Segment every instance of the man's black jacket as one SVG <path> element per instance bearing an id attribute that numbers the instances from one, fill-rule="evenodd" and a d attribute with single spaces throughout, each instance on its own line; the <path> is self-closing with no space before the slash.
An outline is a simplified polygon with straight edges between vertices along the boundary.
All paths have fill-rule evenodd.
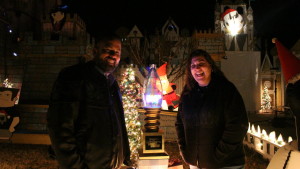
<path id="1" fill-rule="evenodd" d="M 60 73 L 53 87 L 47 117 L 47 121 L 49 133 L 54 151 L 55 151 L 60 168 L 71 169 L 81 169 L 86 168 L 90 169 L 109 168 L 117 168 L 124 162 L 125 164 L 129 162 L 130 154 L 128 139 L 125 123 L 121 97 L 118 84 L 111 74 L 107 78 L 97 69 L 93 60 L 84 64 L 80 64 L 65 68 Z"/>

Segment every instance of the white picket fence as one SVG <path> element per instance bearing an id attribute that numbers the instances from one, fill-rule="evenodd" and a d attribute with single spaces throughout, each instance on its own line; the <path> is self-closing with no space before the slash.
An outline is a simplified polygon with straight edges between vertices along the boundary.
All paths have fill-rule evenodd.
<path id="1" fill-rule="evenodd" d="M 267 159 L 271 160 L 279 148 L 283 146 L 288 142 L 290 142 L 292 141 L 292 137 L 289 137 L 287 142 L 285 142 L 283 139 L 281 134 L 280 133 L 277 139 L 275 131 L 272 131 L 272 132 L 268 134 L 264 129 L 261 130 L 259 125 L 255 128 L 256 127 L 252 124 L 250 129 L 250 122 L 249 124 L 249 128 L 244 140 L 244 144 L 253 149 L 259 153 L 266 159 Z"/>

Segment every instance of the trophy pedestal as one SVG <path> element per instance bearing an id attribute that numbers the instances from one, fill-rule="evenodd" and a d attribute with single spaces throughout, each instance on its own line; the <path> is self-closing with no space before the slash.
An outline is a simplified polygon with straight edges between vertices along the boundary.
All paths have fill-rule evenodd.
<path id="1" fill-rule="evenodd" d="M 158 130 L 158 132 L 146 132 L 144 128 L 143 130 L 142 141 L 142 146 L 139 151 L 139 161 L 138 163 L 139 169 L 167 169 L 168 167 L 169 155 L 165 153 L 164 147 L 165 149 L 164 138 L 164 134 L 162 130 Z"/>

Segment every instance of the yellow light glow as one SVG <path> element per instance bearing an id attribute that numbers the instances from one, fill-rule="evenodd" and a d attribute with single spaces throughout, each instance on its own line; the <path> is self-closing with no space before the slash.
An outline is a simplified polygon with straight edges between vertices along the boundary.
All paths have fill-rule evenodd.
<path id="1" fill-rule="evenodd" d="M 256 132 L 254 125 L 252 123 L 251 130 L 254 135 Z"/>
<path id="2" fill-rule="evenodd" d="M 166 75 L 165 76 L 161 76 L 159 77 L 162 85 L 163 94 L 166 94 L 171 92 L 172 90 L 170 86 L 170 84 Z"/>
<path id="3" fill-rule="evenodd" d="M 251 125 L 251 129 L 250 131 L 248 127 L 248 133 L 252 133 L 250 134 L 254 136 L 255 137 L 263 139 L 261 140 L 266 140 L 270 142 L 279 147 L 281 147 L 285 145 L 286 143 L 283 139 L 282 135 L 280 133 L 279 135 L 277 139 L 276 140 L 276 135 L 275 131 L 273 131 L 268 135 L 266 131 L 267 130 L 262 129 L 262 132 L 259 125 L 257 127 L 257 132 L 254 125 Z M 292 142 L 293 140 L 291 136 L 288 137 L 288 142 Z M 254 145 L 260 146 L 261 146 L 261 145 L 257 143 Z M 249 124 L 250 126 L 250 123 Z"/>
<path id="4" fill-rule="evenodd" d="M 3 83 L 3 86 L 6 88 L 12 88 L 13 86 L 13 84 L 6 78 Z"/>
<path id="5" fill-rule="evenodd" d="M 257 135 L 260 136 L 261 136 L 261 130 L 259 125 L 258 124 L 257 131 Z"/>
<path id="6" fill-rule="evenodd" d="M 285 145 L 285 141 L 284 143 L 283 138 L 281 134 L 280 134 L 277 140 L 277 143 L 280 145 Z"/>
<path id="7" fill-rule="evenodd" d="M 289 136 L 288 139 L 288 143 L 292 142 L 293 140 L 291 136 Z"/>
<path id="8" fill-rule="evenodd" d="M 248 133 L 251 133 L 251 129 L 250 122 L 248 124 Z"/>
<path id="9" fill-rule="evenodd" d="M 237 25 L 232 25 L 228 28 L 231 35 L 234 36 L 238 34 L 239 29 Z"/>
<path id="10" fill-rule="evenodd" d="M 162 110 L 168 110 L 168 106 L 166 102 L 166 100 L 162 100 Z"/>
<path id="11" fill-rule="evenodd" d="M 263 144 L 259 142 L 258 144 L 257 142 L 257 147 L 261 147 Z"/>
<path id="12" fill-rule="evenodd" d="M 269 140 L 274 143 L 276 143 L 276 135 L 275 131 L 272 131 L 269 135 Z"/>
<path id="13" fill-rule="evenodd" d="M 262 131 L 262 136 L 261 134 L 262 138 L 263 138 L 267 140 L 268 139 L 268 135 L 264 129 Z"/>

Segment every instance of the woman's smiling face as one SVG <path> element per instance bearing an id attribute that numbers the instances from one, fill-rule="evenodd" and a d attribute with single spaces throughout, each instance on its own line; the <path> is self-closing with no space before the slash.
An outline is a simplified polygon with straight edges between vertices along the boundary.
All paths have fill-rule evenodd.
<path id="1" fill-rule="evenodd" d="M 201 86 L 207 86 L 209 83 L 211 79 L 212 66 L 211 68 L 211 66 L 203 56 L 197 56 L 193 58 L 191 62 L 191 68 L 190 66 L 191 73 L 194 78 L 198 83 Z"/>

